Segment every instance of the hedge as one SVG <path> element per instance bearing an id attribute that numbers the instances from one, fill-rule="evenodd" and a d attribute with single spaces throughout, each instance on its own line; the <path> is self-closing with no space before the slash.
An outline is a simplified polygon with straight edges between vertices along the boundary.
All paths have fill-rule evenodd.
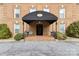
<path id="1" fill-rule="evenodd" d="M 12 37 L 12 34 L 10 30 L 7 26 L 7 24 L 0 24 L 0 39 L 7 39 Z"/>
<path id="2" fill-rule="evenodd" d="M 75 22 L 69 25 L 66 30 L 66 35 L 70 37 L 72 37 L 79 38 L 79 21 L 78 21 L 76 22 Z"/>

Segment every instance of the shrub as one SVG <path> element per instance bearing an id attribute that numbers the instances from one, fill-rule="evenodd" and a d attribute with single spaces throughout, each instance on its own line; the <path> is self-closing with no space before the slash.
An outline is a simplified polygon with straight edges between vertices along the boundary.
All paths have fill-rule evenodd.
<path id="1" fill-rule="evenodd" d="M 79 21 L 77 22 L 75 22 L 69 25 L 66 30 L 66 35 L 70 37 L 72 37 L 79 38 Z"/>
<path id="2" fill-rule="evenodd" d="M 23 39 L 23 34 L 21 33 L 17 33 L 19 34 L 16 34 L 14 38 L 16 41 L 21 41 L 19 40 Z"/>
<path id="3" fill-rule="evenodd" d="M 7 26 L 7 24 L 0 24 L 0 39 L 7 39 L 13 36 L 12 35 L 12 34 Z"/>
<path id="4" fill-rule="evenodd" d="M 58 36 L 55 36 L 55 38 L 59 40 L 63 40 L 67 39 L 67 36 L 64 34 L 60 32 L 57 32 L 56 35 Z M 56 37 L 57 37 L 57 38 L 56 38 Z"/>

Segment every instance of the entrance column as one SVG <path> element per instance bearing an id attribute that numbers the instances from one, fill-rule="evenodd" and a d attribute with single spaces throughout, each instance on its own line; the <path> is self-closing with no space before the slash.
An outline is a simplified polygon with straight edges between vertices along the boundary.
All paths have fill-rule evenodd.
<path id="1" fill-rule="evenodd" d="M 24 31 L 24 20 L 23 22 L 23 38 L 25 42 Z"/>
<path id="2" fill-rule="evenodd" d="M 57 38 L 57 20 L 56 22 L 56 40 Z"/>

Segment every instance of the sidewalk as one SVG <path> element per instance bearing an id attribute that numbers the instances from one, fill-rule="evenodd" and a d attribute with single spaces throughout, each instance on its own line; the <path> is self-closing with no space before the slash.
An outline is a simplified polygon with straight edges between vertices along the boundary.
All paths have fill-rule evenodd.
<path id="1" fill-rule="evenodd" d="M 0 42 L 12 42 L 16 40 L 13 39 L 0 39 Z"/>
<path id="2" fill-rule="evenodd" d="M 72 41 L 79 42 L 79 38 L 75 38 L 69 37 L 65 40 L 63 41 Z"/>

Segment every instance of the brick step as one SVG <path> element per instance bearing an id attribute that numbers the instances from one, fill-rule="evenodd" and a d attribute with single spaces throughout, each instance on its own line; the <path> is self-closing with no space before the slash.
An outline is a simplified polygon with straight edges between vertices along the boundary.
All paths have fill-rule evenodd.
<path id="1" fill-rule="evenodd" d="M 29 36 L 25 38 L 25 40 L 34 41 L 34 40 L 37 41 L 48 41 L 55 40 L 54 37 L 48 36 Z"/>

